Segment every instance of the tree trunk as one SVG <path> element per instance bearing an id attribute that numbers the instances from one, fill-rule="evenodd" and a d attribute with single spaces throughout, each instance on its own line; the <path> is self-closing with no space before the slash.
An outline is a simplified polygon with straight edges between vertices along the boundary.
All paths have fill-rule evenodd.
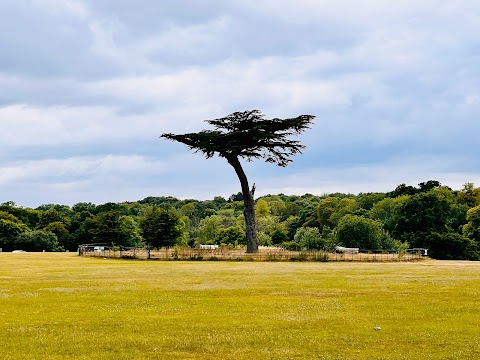
<path id="1" fill-rule="evenodd" d="M 255 184 L 250 191 L 247 178 L 244 171 L 238 158 L 234 156 L 228 157 L 227 158 L 228 163 L 234 168 L 240 181 L 243 196 L 244 208 L 244 215 L 246 227 L 247 253 L 254 253 L 258 251 L 258 241 L 256 227 L 254 194 L 255 190 Z"/>

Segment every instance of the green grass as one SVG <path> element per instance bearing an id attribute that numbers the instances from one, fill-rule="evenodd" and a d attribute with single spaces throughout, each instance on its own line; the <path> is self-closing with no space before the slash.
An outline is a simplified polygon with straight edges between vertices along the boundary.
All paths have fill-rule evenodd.
<path id="1" fill-rule="evenodd" d="M 480 359 L 480 263 L 430 261 L 406 263 L 182 262 L 144 261 L 78 257 L 74 254 L 25 253 L 9 254 L 0 252 L 0 358 L 7 359 L 437 359 Z"/>

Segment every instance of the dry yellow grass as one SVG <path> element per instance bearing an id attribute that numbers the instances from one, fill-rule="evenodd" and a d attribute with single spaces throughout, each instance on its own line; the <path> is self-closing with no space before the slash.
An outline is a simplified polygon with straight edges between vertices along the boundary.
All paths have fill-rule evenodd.
<path id="1" fill-rule="evenodd" d="M 74 254 L 25 253 L 13 254 L 0 253 L 0 353 L 2 359 L 333 359 L 480 359 L 480 263 L 430 261 L 410 263 L 376 263 L 206 262 L 172 262 L 104 259 L 79 257 Z"/>

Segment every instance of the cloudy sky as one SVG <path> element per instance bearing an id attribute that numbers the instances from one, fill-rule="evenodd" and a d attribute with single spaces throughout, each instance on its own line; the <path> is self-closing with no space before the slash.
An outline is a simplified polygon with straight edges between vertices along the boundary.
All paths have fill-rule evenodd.
<path id="1" fill-rule="evenodd" d="M 251 182 L 256 182 L 258 195 L 283 193 L 288 194 L 389 191 L 401 183 L 412 185 L 432 179 L 459 190 L 466 181 L 480 185 L 480 5 L 479 0 L 298 0 L 294 1 L 272 0 L 0 0 L 0 202 L 13 201 L 22 206 L 34 207 L 46 203 L 74 204 L 80 202 L 136 201 L 147 196 L 175 196 L 179 198 L 210 199 L 218 195 L 226 197 L 241 190 L 234 171 L 222 158 L 207 159 L 187 151 L 183 145 L 158 138 L 164 132 L 181 133 L 199 131 L 209 126 L 202 120 L 222 117 L 238 110 L 259 109 L 269 118 L 316 114 L 315 125 L 299 138 L 308 148 L 285 169 L 257 161 L 244 165 Z"/>

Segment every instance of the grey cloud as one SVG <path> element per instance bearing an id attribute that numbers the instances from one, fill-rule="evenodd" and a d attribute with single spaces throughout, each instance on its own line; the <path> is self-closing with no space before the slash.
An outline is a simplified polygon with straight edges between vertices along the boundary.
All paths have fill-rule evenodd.
<path id="1" fill-rule="evenodd" d="M 298 181 L 301 186 L 289 191 L 367 191 L 368 184 L 393 184 L 436 176 L 457 182 L 464 176 L 464 182 L 478 180 L 477 161 L 480 105 L 478 58 L 479 8 L 477 2 L 464 0 L 454 4 L 409 0 L 395 3 L 369 0 L 356 7 L 346 0 L 336 2 L 300 0 L 279 5 L 278 1 L 180 1 L 172 2 L 145 0 L 136 3 L 123 1 L 37 0 L 0 2 L 0 130 L 3 147 L 0 153 L 0 169 L 10 169 L 15 162 L 18 172 L 34 163 L 111 156 L 139 156 L 154 164 L 158 162 L 177 164 L 179 153 L 187 159 L 169 172 L 170 181 L 143 168 L 135 174 L 112 170 L 108 175 L 115 177 L 118 193 L 104 185 L 108 176 L 100 171 L 69 177 L 62 174 L 33 183 L 25 178 L 22 186 L 36 189 L 46 197 L 61 193 L 65 201 L 140 198 L 136 194 L 198 197 L 238 191 L 235 176 L 224 162 L 200 160 L 180 146 L 157 139 L 161 133 L 197 131 L 205 127 L 203 120 L 250 108 L 259 108 L 269 117 L 284 117 L 310 113 L 318 116 L 314 127 L 302 137 L 308 149 L 289 168 L 280 170 L 261 163 L 247 165 L 249 172 L 272 192 L 287 192 L 288 182 Z M 421 153 L 436 166 L 422 172 L 421 158 Z M 20 197 L 20 186 L 9 183 L 7 191 Z M 364 177 L 369 170 L 378 172 L 378 178 Z M 219 174 L 213 184 L 208 183 L 212 173 Z M 411 168 L 400 162 L 398 156 L 411 163 Z M 306 181 L 313 176 L 316 183 Z"/>

